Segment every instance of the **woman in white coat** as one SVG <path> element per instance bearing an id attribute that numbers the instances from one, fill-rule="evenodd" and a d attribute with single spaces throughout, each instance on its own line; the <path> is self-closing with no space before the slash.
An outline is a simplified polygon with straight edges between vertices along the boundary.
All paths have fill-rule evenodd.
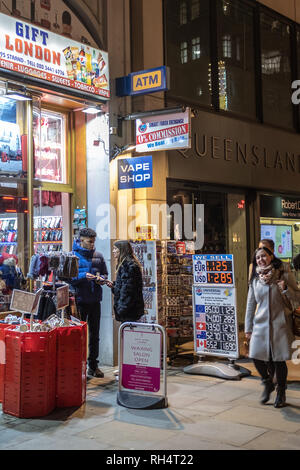
<path id="1" fill-rule="evenodd" d="M 253 359 L 255 366 L 262 378 L 264 389 L 260 402 L 264 404 L 270 399 L 270 395 L 275 388 L 273 380 L 276 373 L 277 387 L 277 394 L 274 405 L 277 408 L 284 406 L 286 401 L 285 393 L 287 380 L 287 366 L 285 361 L 291 359 L 292 352 L 291 348 L 294 337 L 292 331 L 292 305 L 299 304 L 300 300 L 300 292 L 293 274 L 284 270 L 283 264 L 267 247 L 257 249 L 253 258 L 253 267 L 249 285 L 245 322 L 245 336 L 250 342 L 249 357 Z"/>

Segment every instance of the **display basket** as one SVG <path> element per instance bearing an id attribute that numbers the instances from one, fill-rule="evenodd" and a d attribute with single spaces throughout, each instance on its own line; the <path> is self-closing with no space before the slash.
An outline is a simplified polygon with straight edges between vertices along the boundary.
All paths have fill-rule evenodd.
<path id="1" fill-rule="evenodd" d="M 87 324 L 81 321 L 81 325 L 69 327 L 61 327 L 57 329 L 57 364 L 56 393 L 56 406 L 60 408 L 80 406 L 85 402 L 86 396 L 86 367 L 87 345 Z"/>
<path id="2" fill-rule="evenodd" d="M 9 414 L 22 418 L 30 418 L 46 416 L 55 408 L 55 390 L 56 368 L 56 330 L 48 332 L 23 332 L 6 329 L 5 334 L 6 358 L 4 381 L 3 408 L 3 412 Z"/>

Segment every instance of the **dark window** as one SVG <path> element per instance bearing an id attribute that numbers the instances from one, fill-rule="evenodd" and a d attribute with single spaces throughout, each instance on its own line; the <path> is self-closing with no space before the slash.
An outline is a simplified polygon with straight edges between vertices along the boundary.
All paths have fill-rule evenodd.
<path id="1" fill-rule="evenodd" d="M 190 102 L 201 105 L 211 105 L 211 95 L 209 78 L 210 60 L 209 19 L 209 5 L 211 0 L 191 0 L 187 1 L 179 0 L 165 0 L 165 7 L 166 49 L 166 63 L 171 69 L 171 86 L 167 96 L 169 102 L 179 101 Z"/>
<path id="2" fill-rule="evenodd" d="M 291 84 L 292 80 L 291 69 L 291 40 L 290 42 L 291 29 L 289 25 L 276 17 L 272 16 L 268 13 L 261 13 L 260 19 L 261 25 L 261 60 L 262 82 L 263 110 L 264 122 L 275 125 L 288 128 L 293 128 L 293 117 L 291 97 Z"/>
<path id="3" fill-rule="evenodd" d="M 219 90 L 220 109 L 245 115 L 251 117 L 255 117 L 256 108 L 255 105 L 255 76 L 254 53 L 254 36 L 253 29 L 254 13 L 252 8 L 240 1 L 234 0 L 217 0 L 218 48 Z"/>

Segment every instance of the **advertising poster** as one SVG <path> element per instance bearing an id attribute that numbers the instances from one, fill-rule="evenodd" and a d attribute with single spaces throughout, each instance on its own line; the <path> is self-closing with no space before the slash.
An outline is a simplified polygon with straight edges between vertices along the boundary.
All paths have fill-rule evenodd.
<path id="1" fill-rule="evenodd" d="M 35 25 L 27 23 L 20 19 L 11 17 L 0 13 L 0 26 L 1 30 L 0 43 L 0 67 L 7 70 L 64 87 L 69 88 L 106 99 L 110 98 L 109 81 L 108 54 L 92 47 L 75 41 L 70 38 L 59 35 Z"/>
<path id="2" fill-rule="evenodd" d="M 22 171 L 22 156 L 21 141 L 20 128 L 18 124 L 10 122 L 0 120 L 0 171 L 7 173 L 17 173 Z"/>
<path id="3" fill-rule="evenodd" d="M 161 334 L 154 331 L 147 331 L 125 328 L 123 332 L 123 353 L 122 376 L 122 386 L 127 389 L 139 391 L 156 392 L 160 391 L 160 371 L 161 349 Z"/>
<path id="4" fill-rule="evenodd" d="M 292 253 L 292 227 L 288 225 L 261 225 L 261 239 L 272 239 L 275 244 L 275 256 L 279 258 L 292 258 L 293 254 Z"/>
<path id="5" fill-rule="evenodd" d="M 201 355 L 213 355 L 231 358 L 239 358 L 236 304 L 235 287 L 221 287 L 215 286 L 211 287 L 205 286 L 193 286 L 194 304 L 194 314 L 195 328 L 194 332 L 195 344 L 195 352 Z"/>
<path id="6" fill-rule="evenodd" d="M 131 243 L 134 253 L 141 265 L 143 270 L 143 294 L 145 309 L 145 315 L 141 318 L 147 323 L 157 322 L 157 286 L 156 263 L 156 241 L 136 241 Z"/>
<path id="7" fill-rule="evenodd" d="M 136 120 L 136 152 L 157 151 L 173 149 L 177 149 L 190 148 L 191 144 L 190 133 L 191 135 L 191 128 L 190 109 L 188 109 L 183 113 L 179 113 L 160 116 L 153 116 Z"/>

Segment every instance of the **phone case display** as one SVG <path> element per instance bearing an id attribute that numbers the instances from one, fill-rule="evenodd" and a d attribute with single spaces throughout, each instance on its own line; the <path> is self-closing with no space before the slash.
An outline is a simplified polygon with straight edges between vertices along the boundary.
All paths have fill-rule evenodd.
<path id="1" fill-rule="evenodd" d="M 162 278 L 163 296 L 163 307 L 164 327 L 165 325 L 168 337 L 185 338 L 193 336 L 193 311 L 192 296 L 193 274 L 193 261 L 192 257 L 193 251 L 193 245 L 188 242 L 162 241 L 162 248 L 163 274 Z"/>
<path id="2" fill-rule="evenodd" d="M 87 227 L 87 212 L 85 207 L 84 206 L 81 210 L 78 206 L 74 211 L 73 222 L 73 226 L 74 236 L 76 236 L 79 234 L 79 230 Z"/>
<path id="3" fill-rule="evenodd" d="M 17 250 L 17 218 L 0 218 L 0 254 L 3 253 L 16 254 Z"/>
<path id="4" fill-rule="evenodd" d="M 63 235 L 62 228 L 62 216 L 56 216 L 38 217 L 38 216 L 34 218 L 34 245 L 36 250 L 39 250 L 41 248 L 45 251 L 61 251 L 62 247 L 62 239 Z"/>
<path id="5" fill-rule="evenodd" d="M 161 250 L 161 242 L 157 241 L 131 241 L 134 253 L 141 265 L 143 270 L 143 293 L 145 309 L 145 314 L 142 318 L 142 321 L 149 323 L 157 322 L 161 324 L 162 316 L 162 285 L 161 281 L 162 275 Z"/>

